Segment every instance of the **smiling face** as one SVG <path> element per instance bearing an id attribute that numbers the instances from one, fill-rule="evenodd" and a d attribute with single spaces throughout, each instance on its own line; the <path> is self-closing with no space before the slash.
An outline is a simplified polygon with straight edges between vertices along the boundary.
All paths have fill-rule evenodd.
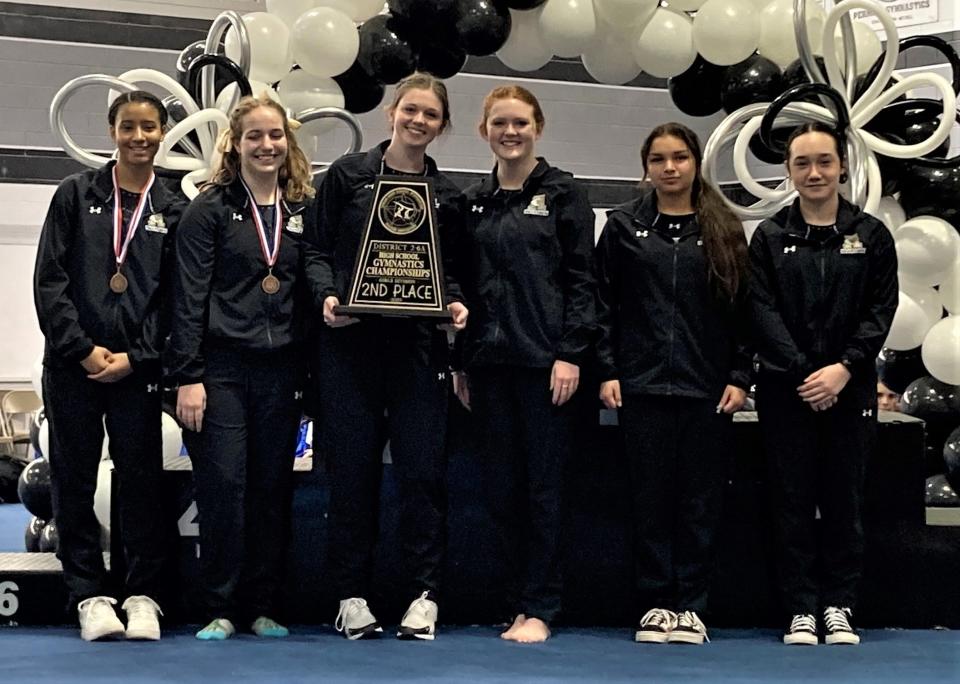
<path id="1" fill-rule="evenodd" d="M 409 148 L 425 148 L 442 132 L 444 121 L 444 111 L 442 102 L 431 89 L 412 88 L 404 93 L 395 106 L 388 113 L 388 118 L 392 131 L 392 144 L 399 144 Z"/>
<path id="2" fill-rule="evenodd" d="M 120 106 L 114 124 L 109 127 L 110 135 L 118 149 L 118 163 L 130 167 L 145 165 L 152 165 L 163 137 L 160 115 L 153 104 L 146 102 L 129 102 Z"/>
<path id="3" fill-rule="evenodd" d="M 282 168 L 287 158 L 287 139 L 285 134 L 283 116 L 272 107 L 260 106 L 247 113 L 242 120 L 242 131 L 238 147 L 242 174 L 249 178 L 255 177 L 276 176 Z"/>
<path id="4" fill-rule="evenodd" d="M 838 154 L 836 140 L 826 132 L 812 131 L 800 135 L 793 140 L 790 146 L 787 164 L 787 172 L 801 198 L 809 202 L 821 203 L 837 196 L 840 176 L 844 169 Z"/>
<path id="5" fill-rule="evenodd" d="M 488 142 L 498 161 L 515 163 L 519 161 L 529 160 L 535 156 L 535 143 L 541 135 L 535 119 L 535 111 L 533 106 L 519 99 L 513 98 L 503 98 L 493 102 L 489 109 L 483 130 L 483 136 Z"/>
<path id="6" fill-rule="evenodd" d="M 650 182 L 658 194 L 681 195 L 691 193 L 698 169 L 694 156 L 686 142 L 672 135 L 661 135 L 652 140 L 645 162 L 646 172 Z"/>

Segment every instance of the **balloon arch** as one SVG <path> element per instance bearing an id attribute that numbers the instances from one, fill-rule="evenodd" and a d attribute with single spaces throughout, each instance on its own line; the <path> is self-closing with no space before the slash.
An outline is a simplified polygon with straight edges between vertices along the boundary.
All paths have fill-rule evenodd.
<path id="1" fill-rule="evenodd" d="M 265 92 L 282 103 L 304 126 L 303 134 L 322 134 L 332 116 L 345 122 L 354 134 L 350 149 L 359 149 L 363 137 L 355 115 L 376 108 L 383 99 L 385 87 L 419 68 L 446 79 L 460 71 L 469 56 L 495 55 L 516 72 L 539 70 L 555 56 L 580 59 L 587 72 L 600 83 L 627 84 L 642 72 L 667 80 L 670 97 L 680 111 L 695 117 L 727 112 L 706 143 L 703 172 L 715 180 L 721 155 L 731 153 L 737 180 L 758 200 L 750 206 L 730 205 L 744 219 L 762 219 L 794 200 L 795 192 L 786 180 L 773 188 L 751 175 L 751 159 L 780 164 L 785 133 L 802 121 L 822 121 L 841 128 L 847 141 L 850 181 L 844 192 L 856 203 L 883 219 L 894 235 L 900 262 L 901 300 L 887 344 L 889 353 L 920 349 L 924 367 L 937 381 L 960 386 L 960 160 L 946 157 L 960 89 L 960 59 L 948 43 L 930 35 L 899 40 L 892 19 L 872 0 L 841 0 L 827 13 L 816 0 L 585 0 L 387 0 L 266 0 L 266 12 L 223 12 L 213 23 L 206 39 L 183 48 L 177 63 L 177 80 L 152 69 L 136 69 L 116 77 L 97 74 L 77 78 L 62 87 L 51 104 L 51 127 L 68 154 L 88 166 L 101 166 L 107 159 L 78 146 L 65 128 L 62 111 L 78 89 L 95 84 L 124 92 L 146 83 L 166 91 L 165 103 L 173 120 L 157 158 L 158 166 L 185 173 L 181 187 L 190 198 L 210 175 L 217 133 L 227 124 L 227 113 L 240 95 Z M 919 46 L 938 50 L 953 71 L 951 80 L 932 72 L 903 75 L 894 70 L 900 52 Z M 850 13 L 873 15 L 883 28 L 885 47 L 866 23 L 853 20 Z M 910 91 L 920 88 L 936 96 L 916 97 Z"/>

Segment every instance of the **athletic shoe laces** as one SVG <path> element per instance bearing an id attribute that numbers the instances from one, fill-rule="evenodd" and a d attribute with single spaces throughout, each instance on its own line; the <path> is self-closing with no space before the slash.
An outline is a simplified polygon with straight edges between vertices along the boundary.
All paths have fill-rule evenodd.
<path id="1" fill-rule="evenodd" d="M 352 621 L 362 610 L 370 614 L 372 623 L 372 615 L 369 611 L 366 600 L 361 598 L 350 598 L 341 602 L 340 608 L 335 623 L 335 628 L 339 631 L 343 631 L 346 624 Z"/>
<path id="2" fill-rule="evenodd" d="M 678 615 L 678 628 L 692 630 L 704 635 L 704 640 L 709 641 L 705 625 L 699 617 L 694 611 L 685 611 Z"/>
<path id="3" fill-rule="evenodd" d="M 656 608 L 647 611 L 641 619 L 640 623 L 642 627 L 662 627 L 671 628 L 676 620 L 676 616 L 671 612 L 665 609 Z"/>
<path id="4" fill-rule="evenodd" d="M 790 624 L 789 633 L 805 632 L 816 633 L 816 622 L 814 616 L 809 614 L 794 615 Z"/>
<path id="5" fill-rule="evenodd" d="M 852 614 L 849 608 L 827 607 L 824 612 L 824 619 L 826 628 L 830 632 L 852 632 L 853 630 L 849 620 Z"/>
<path id="6" fill-rule="evenodd" d="M 146 596 L 140 596 L 138 597 L 131 597 L 126 600 L 122 607 L 126 612 L 129 620 L 146 619 L 152 619 L 159 615 L 164 615 L 159 607 L 153 600 Z"/>

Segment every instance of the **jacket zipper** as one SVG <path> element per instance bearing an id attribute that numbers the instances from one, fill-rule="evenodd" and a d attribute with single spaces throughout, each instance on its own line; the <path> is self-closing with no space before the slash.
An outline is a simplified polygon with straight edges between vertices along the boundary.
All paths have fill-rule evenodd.
<path id="1" fill-rule="evenodd" d="M 679 244 L 679 238 L 675 238 L 673 244 L 672 285 L 671 310 L 671 317 L 668 360 L 669 358 L 669 371 L 668 394 L 672 394 L 672 384 L 674 360 L 674 351 L 676 316 L 676 301 L 677 273 Z"/>

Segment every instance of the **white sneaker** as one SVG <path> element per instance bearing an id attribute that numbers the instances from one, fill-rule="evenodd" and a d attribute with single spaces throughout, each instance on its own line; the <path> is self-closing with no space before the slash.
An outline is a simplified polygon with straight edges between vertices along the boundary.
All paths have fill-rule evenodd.
<path id="1" fill-rule="evenodd" d="M 644 614 L 635 633 L 635 641 L 642 643 L 666 643 L 670 632 L 677 626 L 677 614 L 669 610 L 655 607 Z"/>
<path id="2" fill-rule="evenodd" d="M 118 617 L 113 607 L 118 602 L 111 597 L 101 596 L 95 596 L 81 601 L 78 605 L 78 612 L 82 639 L 89 641 L 112 639 L 120 639 L 124 637 L 125 633 L 123 624 Z"/>
<path id="3" fill-rule="evenodd" d="M 149 597 L 144 595 L 128 597 L 122 606 L 127 616 L 126 638 L 137 640 L 159 640 L 161 635 L 158 617 L 163 614 L 157 603 Z"/>
<path id="4" fill-rule="evenodd" d="M 824 609 L 825 644 L 832 645 L 857 645 L 861 642 L 851 623 L 852 617 L 851 608 L 830 606 Z"/>
<path id="5" fill-rule="evenodd" d="M 681 643 L 701 645 L 705 641 L 709 642 L 705 625 L 694 611 L 684 611 L 678 615 L 676 626 L 671 630 L 667 638 L 668 643 Z"/>
<path id="6" fill-rule="evenodd" d="M 811 614 L 798 614 L 793 616 L 790 625 L 785 633 L 783 637 L 783 643 L 787 645 L 818 645 L 818 640 L 815 617 Z"/>
<path id="7" fill-rule="evenodd" d="M 397 632 L 397 638 L 408 640 L 416 639 L 427 640 L 435 640 L 436 623 L 438 616 L 438 607 L 436 602 L 428 598 L 429 592 L 423 592 L 421 596 L 414 600 L 410 605 L 403 617 Z"/>
<path id="8" fill-rule="evenodd" d="M 368 607 L 365 599 L 359 598 L 350 598 L 340 601 L 340 608 L 335 623 L 335 628 L 343 634 L 349 641 L 378 636 L 383 630 Z"/>

